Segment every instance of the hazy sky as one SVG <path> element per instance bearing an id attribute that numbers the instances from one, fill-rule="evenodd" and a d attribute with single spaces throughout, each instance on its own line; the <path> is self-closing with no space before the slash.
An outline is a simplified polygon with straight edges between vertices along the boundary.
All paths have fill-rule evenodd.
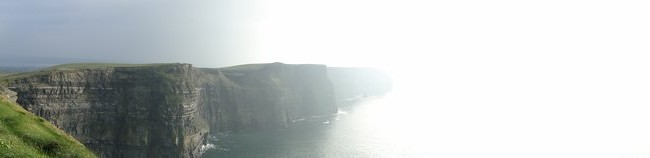
<path id="1" fill-rule="evenodd" d="M 377 66 L 381 67 L 420 66 L 425 63 L 432 67 L 488 65 L 531 64 L 564 63 L 579 61 L 595 62 L 621 58 L 639 60 L 640 56 L 647 53 L 649 40 L 648 5 L 645 1 L 621 0 L 589 1 L 583 0 L 512 1 L 508 0 L 485 1 L 473 0 L 438 1 L 402 0 L 330 0 L 326 1 L 304 0 L 69 0 L 48 1 L 27 0 L 8 0 L 0 2 L 0 50 L 2 63 L 30 63 L 26 60 L 57 62 L 100 61 L 115 62 L 187 62 L 202 66 L 221 66 L 257 62 L 318 63 L 340 66 Z"/>
<path id="2" fill-rule="evenodd" d="M 243 1 L 205 0 L 174 1 L 170 0 L 151 1 L 147 0 L 82 0 L 38 1 L 34 0 L 20 1 L 9 0 L 0 2 L 0 52 L 5 59 L 22 58 L 37 58 L 37 61 L 72 62 L 89 61 L 126 62 L 187 62 L 207 66 L 218 66 L 255 61 L 253 52 L 248 49 L 251 45 L 244 40 L 249 40 L 245 31 L 246 24 L 253 20 L 253 7 Z"/>

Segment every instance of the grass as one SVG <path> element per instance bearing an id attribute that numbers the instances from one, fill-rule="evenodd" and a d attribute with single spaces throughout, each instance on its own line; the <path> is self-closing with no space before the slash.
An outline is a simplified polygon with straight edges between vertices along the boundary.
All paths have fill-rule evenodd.
<path id="1" fill-rule="evenodd" d="M 104 69 L 122 67 L 138 67 L 159 66 L 173 64 L 175 63 L 164 63 L 142 64 L 130 64 L 108 63 L 72 63 L 70 64 L 66 64 L 58 65 L 46 68 L 40 70 L 27 72 L 10 74 L 0 73 L 0 85 L 8 82 L 12 80 L 18 79 L 30 76 L 40 75 L 44 75 L 49 74 L 54 72 L 69 71 L 79 70 L 94 69 Z M 271 64 L 281 64 L 279 63 L 260 63 L 256 64 L 249 64 L 239 65 L 227 67 L 217 68 L 218 70 L 235 72 L 239 71 L 243 71 L 258 70 L 263 68 Z"/>
<path id="2" fill-rule="evenodd" d="M 226 67 L 218 68 L 219 70 L 228 71 L 243 71 L 258 70 L 263 68 L 269 66 L 276 64 L 293 65 L 299 65 L 303 66 L 314 65 L 321 65 L 319 64 L 286 64 L 278 62 L 273 62 L 275 63 L 260 63 L 250 64 L 238 65 Z"/>
<path id="3" fill-rule="evenodd" d="M 260 69 L 270 64 L 268 63 L 261 63 L 259 64 L 251 64 L 239 65 L 227 67 L 219 68 L 219 69 L 227 71 L 242 71 L 253 70 Z"/>
<path id="4" fill-rule="evenodd" d="M 170 63 L 163 63 L 143 64 L 128 64 L 108 63 L 73 63 L 69 64 L 64 64 L 51 67 L 44 69 L 47 70 L 68 70 L 73 69 L 71 70 L 78 69 L 101 69 L 105 68 L 126 67 L 137 67 L 154 66 L 167 65 Z"/>
<path id="5" fill-rule="evenodd" d="M 30 76 L 41 75 L 49 74 L 54 72 L 69 71 L 79 70 L 100 69 L 105 69 L 123 67 L 140 67 L 157 66 L 173 64 L 174 63 L 164 63 L 142 64 L 130 64 L 108 63 L 72 63 L 70 64 L 66 64 L 58 65 L 46 68 L 40 70 L 21 73 L 11 74 L 0 74 L 0 84 L 8 82 L 12 80 L 18 79 Z"/>
<path id="6" fill-rule="evenodd" d="M 0 97 L 0 157 L 64 157 L 68 158 L 83 157 L 96 157 L 93 153 L 76 140 L 59 129 L 47 121 L 25 110 L 18 105 Z"/>

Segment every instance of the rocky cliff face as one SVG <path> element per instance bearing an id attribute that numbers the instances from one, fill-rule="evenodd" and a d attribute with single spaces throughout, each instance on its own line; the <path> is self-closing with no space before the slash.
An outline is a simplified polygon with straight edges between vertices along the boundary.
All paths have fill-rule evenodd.
<path id="1" fill-rule="evenodd" d="M 287 127 L 292 120 L 315 115 L 333 114 L 337 112 L 332 82 L 328 79 L 325 65 L 289 65 L 277 63 L 272 64 L 250 65 L 219 69 L 205 70 L 203 75 L 214 81 L 203 82 L 204 92 L 205 116 L 210 123 L 213 131 L 235 131 L 251 129 Z"/>
<path id="2" fill-rule="evenodd" d="M 207 132 L 207 127 L 198 114 L 198 99 L 197 82 L 194 69 L 187 64 L 97 69 L 65 70 L 48 72 L 29 76 L 13 81 L 10 85 L 11 89 L 17 93 L 17 102 L 26 109 L 50 121 L 57 126 L 72 135 L 102 157 L 196 157 L 200 155 L 199 148 Z"/>
<path id="3" fill-rule="evenodd" d="M 0 85 L 0 157 L 6 158 L 13 157 L 61 157 L 84 158 L 93 158 L 97 156 L 79 142 L 59 129 L 55 126 L 41 118 L 25 110 L 13 101 L 6 97 L 13 95 L 7 93 L 9 90 Z"/>
<path id="4" fill-rule="evenodd" d="M 15 77 L 9 81 L 10 88 L 17 93 L 17 102 L 26 109 L 50 121 L 57 126 L 72 135 L 102 157 L 200 157 L 200 149 L 208 132 L 245 130 L 287 127 L 292 120 L 310 116 L 337 113 L 333 84 L 329 81 L 325 65 L 290 65 L 274 63 L 270 64 L 246 65 L 216 69 L 197 69 L 188 64 L 176 64 L 120 67 L 64 68 Z"/>

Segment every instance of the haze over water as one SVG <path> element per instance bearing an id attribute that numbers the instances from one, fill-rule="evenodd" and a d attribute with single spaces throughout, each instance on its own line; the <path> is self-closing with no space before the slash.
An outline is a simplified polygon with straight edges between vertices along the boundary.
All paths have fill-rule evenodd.
<path id="1" fill-rule="evenodd" d="M 305 120 L 288 129 L 235 134 L 231 133 L 220 139 L 222 150 L 212 150 L 203 157 L 396 157 L 497 157 L 516 158 L 520 157 L 559 158 L 587 157 L 592 158 L 639 158 L 650 157 L 650 115 L 642 96 L 648 93 L 639 89 L 647 88 L 647 84 L 643 84 L 626 72 L 614 71 L 584 71 L 579 75 L 571 75 L 573 67 L 569 66 L 565 69 L 551 68 L 536 72 L 507 74 L 511 69 L 494 69 L 490 71 L 465 71 L 464 75 L 452 75 L 448 72 L 435 75 L 420 75 L 420 79 L 407 73 L 402 77 L 395 77 L 396 86 L 394 91 L 384 96 L 367 98 L 351 106 L 341 108 L 339 114 L 329 117 Z M 604 77 L 612 74 L 619 74 L 613 77 Z"/>
<path id="2" fill-rule="evenodd" d="M 214 143 L 219 147 L 207 152 L 203 157 L 329 157 L 333 158 L 338 157 L 428 157 L 428 146 L 423 146 L 422 142 L 427 142 L 425 132 L 427 125 L 421 126 L 415 124 L 426 123 L 425 121 L 417 121 L 420 116 L 412 117 L 394 117 L 398 116 L 408 116 L 399 113 L 409 111 L 396 108 L 390 104 L 394 96 L 390 94 L 385 96 L 368 98 L 358 102 L 352 106 L 342 107 L 338 114 L 320 118 L 312 118 L 296 122 L 294 126 L 288 129 L 282 129 L 267 131 L 262 131 L 238 133 L 231 133 L 218 136 L 219 140 Z"/>

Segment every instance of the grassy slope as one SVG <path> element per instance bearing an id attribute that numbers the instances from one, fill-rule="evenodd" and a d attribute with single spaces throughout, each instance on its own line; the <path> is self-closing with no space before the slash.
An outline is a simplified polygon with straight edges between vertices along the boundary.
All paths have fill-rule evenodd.
<path id="1" fill-rule="evenodd" d="M 0 96 L 0 157 L 71 157 L 96 157 L 95 155 L 72 137 L 67 135 L 49 122 L 42 119 L 23 109 L 19 105 L 7 101 Z"/>

